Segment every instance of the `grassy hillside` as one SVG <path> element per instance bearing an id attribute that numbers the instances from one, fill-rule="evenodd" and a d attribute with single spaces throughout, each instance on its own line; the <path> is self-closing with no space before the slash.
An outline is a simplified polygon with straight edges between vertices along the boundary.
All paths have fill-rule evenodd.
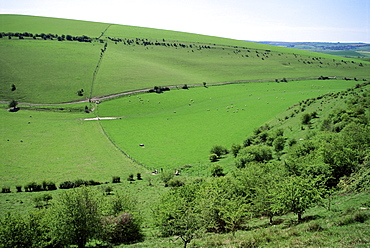
<path id="1" fill-rule="evenodd" d="M 229 39 L 163 30 L 127 26 L 39 17 L 6 15 L 0 15 L 4 33 L 30 32 L 34 35 L 43 33 L 48 34 L 80 36 L 85 35 L 92 38 L 91 42 L 83 42 L 63 40 L 59 42 L 56 36 L 52 40 L 48 39 L 25 37 L 20 38 L 16 36 L 11 39 L 5 35 L 0 40 L 0 48 L 3 55 L 1 61 L 4 70 L 1 71 L 0 98 L 6 101 L 13 99 L 24 102 L 52 103 L 83 100 L 91 96 L 99 96 L 156 86 L 210 83 L 245 80 L 264 79 L 329 76 L 367 78 L 370 64 L 364 61 L 346 60 L 334 56 Z M 13 92 L 9 91 L 12 84 L 17 85 L 17 90 Z M 84 96 L 78 96 L 76 92 L 84 88 Z"/>
<path id="2" fill-rule="evenodd" d="M 113 176 L 121 176 L 121 183 L 109 183 L 94 187 L 101 200 L 113 199 L 120 192 L 135 197 L 146 240 L 130 246 L 135 247 L 178 247 L 184 245 L 177 233 L 168 237 L 162 237 L 155 210 L 162 196 L 181 184 L 203 190 L 194 195 L 189 191 L 188 199 L 176 209 L 169 211 L 165 225 L 173 223 L 181 214 L 202 211 L 200 217 L 213 216 L 218 224 L 228 226 L 217 234 L 212 228 L 190 242 L 189 247 L 298 247 L 341 247 L 366 246 L 369 242 L 369 193 L 336 195 L 326 198 L 333 192 L 320 187 L 334 176 L 341 193 L 368 190 L 369 166 L 368 152 L 369 84 L 359 84 L 370 77 L 369 62 L 292 49 L 208 36 L 145 28 L 31 16 L 0 15 L 2 27 L 0 42 L 0 102 L 0 159 L 0 185 L 5 193 L 0 193 L 0 239 L 14 237 L 17 230 L 7 236 L 4 232 L 18 226 L 1 221 L 8 212 L 25 214 L 36 207 L 36 200 L 52 196 L 52 202 L 69 189 L 61 189 L 45 192 L 25 192 L 25 185 L 31 182 L 53 181 L 59 187 L 59 183 L 78 179 L 111 182 Z M 315 200 L 304 210 L 302 222 L 298 223 L 290 208 L 275 212 L 273 225 L 268 225 L 268 219 L 254 203 L 263 190 L 273 190 L 264 199 L 268 210 L 271 198 L 290 191 L 281 189 L 297 178 L 311 186 L 316 181 L 324 199 L 319 206 Z M 169 85 L 178 85 L 163 93 L 140 93 L 89 104 L 86 98 Z M 211 163 L 209 157 L 212 146 L 221 145 L 230 150 L 231 144 L 240 144 L 240 152 L 235 159 L 232 153 L 226 154 Z M 41 235 L 34 236 L 48 243 L 52 219 L 46 214 L 35 219 L 36 226 L 41 219 L 44 224 Z M 259 149 L 270 149 L 271 155 L 266 161 L 254 161 L 253 146 Z M 7 102 L 14 99 L 21 103 L 17 112 L 7 112 Z M 170 187 L 164 187 L 165 180 L 178 168 L 180 175 L 174 178 Z M 71 101 L 86 101 L 78 103 L 41 106 L 29 103 L 63 103 Z M 227 176 L 210 177 L 212 170 L 219 167 Z M 277 151 L 274 143 L 279 137 L 284 143 L 284 150 Z M 46 204 L 38 216 L 56 209 Z M 307 123 L 302 125 L 302 118 L 306 113 L 313 118 Z M 330 80 L 316 80 L 321 75 L 338 77 Z M 182 209 L 195 199 L 194 208 Z M 252 163 L 240 167 L 240 162 L 246 160 Z M 131 174 L 136 176 L 134 181 L 125 180 Z M 243 145 L 250 138 L 254 145 Z M 137 173 L 141 173 L 144 180 L 137 180 Z M 167 202 L 176 206 L 179 199 Z M 22 186 L 22 192 L 16 192 L 16 186 Z M 239 81 L 233 84 L 217 84 L 232 81 Z M 156 168 L 160 174 L 149 173 Z M 115 119 L 105 119 L 101 117 L 119 117 Z M 98 116 L 102 119 L 85 120 Z M 182 89 L 186 83 L 190 88 Z M 181 229 L 183 222 L 177 228 Z"/>
<path id="3" fill-rule="evenodd" d="M 6 112 L 4 108 L 0 111 L 1 121 L 0 132 L 2 133 L 0 141 L 1 173 L 0 178 L 1 184 L 13 188 L 17 185 L 22 185 L 34 181 L 41 183 L 44 180 L 50 180 L 58 184 L 63 181 L 80 179 L 102 181 L 100 182 L 111 181 L 113 175 L 114 176 L 132 173 L 143 172 L 143 169 L 124 156 L 108 141 L 102 132 L 98 122 L 80 120 L 89 116 L 84 113 L 61 113 L 45 111 L 35 111 L 23 110 L 16 113 Z"/>
<path id="4" fill-rule="evenodd" d="M 101 123 L 111 139 L 123 150 L 150 168 L 176 169 L 190 163 L 194 166 L 208 162 L 209 151 L 213 145 L 222 144 L 229 147 L 234 143 L 238 143 L 251 133 L 255 127 L 260 126 L 296 103 L 306 99 L 316 97 L 331 92 L 337 92 L 356 85 L 354 81 L 334 80 L 325 81 L 321 80 L 309 80 L 284 83 L 258 83 L 236 84 L 222 86 L 198 87 L 187 90 L 181 89 L 175 89 L 162 94 L 146 94 L 121 98 L 116 100 L 104 102 L 98 106 L 98 116 L 124 116 L 118 120 L 108 120 Z M 139 147 L 141 143 L 145 144 L 145 148 Z"/>

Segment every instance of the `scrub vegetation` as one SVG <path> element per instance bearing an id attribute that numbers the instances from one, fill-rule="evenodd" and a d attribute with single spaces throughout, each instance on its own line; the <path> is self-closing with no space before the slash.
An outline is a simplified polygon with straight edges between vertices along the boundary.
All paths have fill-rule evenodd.
<path id="1" fill-rule="evenodd" d="M 1 110 L 0 169 L 0 247 L 277 247 L 344 247 L 365 246 L 369 244 L 370 202 L 369 185 L 370 109 L 369 62 L 304 51 L 207 36 L 144 28 L 29 16 L 0 15 L 3 25 L 0 41 L 2 67 L 0 89 Z"/>

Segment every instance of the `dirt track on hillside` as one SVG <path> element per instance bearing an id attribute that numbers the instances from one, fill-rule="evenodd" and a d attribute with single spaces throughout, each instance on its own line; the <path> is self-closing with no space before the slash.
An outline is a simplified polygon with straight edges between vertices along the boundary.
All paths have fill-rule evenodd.
<path id="1" fill-rule="evenodd" d="M 139 89 L 141 90 L 137 90 L 131 91 L 118 93 L 109 95 L 92 97 L 91 99 L 80 100 L 61 103 L 19 103 L 20 105 L 41 106 L 62 105 L 81 103 L 87 103 L 91 102 L 95 103 L 95 102 L 104 100 L 123 96 L 128 95 L 148 92 L 151 89 Z M 259 80 L 245 80 L 228 82 L 212 83 L 207 84 L 207 86 L 223 85 L 230 84 L 242 83 L 255 82 L 273 82 L 276 80 L 274 79 L 261 79 Z M 301 78 L 287 78 L 288 81 L 304 80 L 317 79 L 317 77 L 305 77 Z M 171 89 L 172 88 L 180 88 L 183 86 L 181 85 L 176 85 L 172 86 L 165 86 Z M 203 84 L 194 84 L 192 85 L 188 85 L 188 87 L 198 87 L 202 86 L 203 88 Z M 0 103 L 4 103 L 5 104 L 9 103 L 9 101 L 0 101 Z"/>

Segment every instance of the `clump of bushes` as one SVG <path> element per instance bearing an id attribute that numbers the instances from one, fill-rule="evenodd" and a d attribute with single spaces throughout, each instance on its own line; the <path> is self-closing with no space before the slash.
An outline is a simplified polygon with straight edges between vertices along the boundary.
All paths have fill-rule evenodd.
<path id="1" fill-rule="evenodd" d="M 180 187 L 185 185 L 185 183 L 181 180 L 177 178 L 173 178 L 169 180 L 167 184 L 170 187 Z"/>
<path id="2" fill-rule="evenodd" d="M 89 181 L 81 179 L 78 179 L 74 181 L 66 181 L 61 183 L 59 187 L 61 189 L 65 189 L 76 188 L 82 186 L 92 186 L 99 185 L 102 183 L 93 180 L 89 180 Z"/>
<path id="3" fill-rule="evenodd" d="M 10 187 L 2 187 L 2 189 L 1 193 L 10 193 L 11 191 L 10 192 Z"/>

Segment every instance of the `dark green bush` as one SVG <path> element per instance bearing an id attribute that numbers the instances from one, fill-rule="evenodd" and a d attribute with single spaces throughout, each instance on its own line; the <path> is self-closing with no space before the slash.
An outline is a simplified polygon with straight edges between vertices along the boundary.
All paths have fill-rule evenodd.
<path id="1" fill-rule="evenodd" d="M 127 181 L 136 181 L 134 179 L 134 175 L 132 174 L 130 174 L 127 179 Z"/>
<path id="2" fill-rule="evenodd" d="M 177 178 L 172 178 L 172 179 L 167 182 L 169 183 L 167 183 L 169 187 L 180 187 L 185 185 L 185 183 L 181 180 Z"/>
<path id="3" fill-rule="evenodd" d="M 66 182 L 62 182 L 59 187 L 61 189 L 69 189 L 74 187 L 74 183 L 70 181 L 64 181 Z"/>
<path id="4" fill-rule="evenodd" d="M 140 224 L 141 224 L 139 220 L 129 213 L 123 213 L 115 217 L 113 216 L 109 216 L 103 219 L 103 225 L 104 229 L 103 234 L 103 239 L 109 243 L 118 244 L 128 244 L 140 241 L 144 238 Z"/>
<path id="5" fill-rule="evenodd" d="M 10 187 L 2 187 L 2 189 L 1 193 L 10 193 L 11 191 L 10 192 Z"/>
<path id="6" fill-rule="evenodd" d="M 16 186 L 17 192 L 22 192 L 22 186 L 18 186 L 20 185 Z"/>
<path id="7" fill-rule="evenodd" d="M 118 176 L 113 176 L 112 179 L 112 183 L 120 183 L 120 177 Z"/>
<path id="8" fill-rule="evenodd" d="M 211 154 L 215 154 L 219 157 L 223 156 L 221 155 L 226 155 L 228 152 L 228 150 L 224 147 L 220 145 L 215 145 L 215 147 L 214 145 L 210 151 Z"/>
<path id="9" fill-rule="evenodd" d="M 218 156 L 215 154 L 211 154 L 210 153 L 209 158 L 211 162 L 216 162 L 218 160 Z"/>
<path id="10" fill-rule="evenodd" d="M 223 176 L 225 175 L 223 171 L 223 167 L 217 164 L 215 165 L 213 165 L 211 169 L 211 176 L 214 177 L 218 177 Z"/>
<path id="11" fill-rule="evenodd" d="M 141 173 L 137 173 L 137 180 L 142 180 Z"/>

